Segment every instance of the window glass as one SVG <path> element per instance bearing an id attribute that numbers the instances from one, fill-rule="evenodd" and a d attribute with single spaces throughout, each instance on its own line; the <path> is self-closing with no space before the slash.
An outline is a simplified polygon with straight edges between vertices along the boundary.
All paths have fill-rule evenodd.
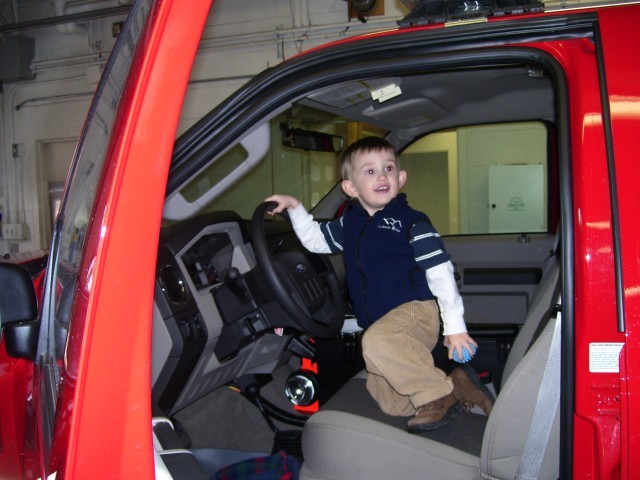
<path id="1" fill-rule="evenodd" d="M 79 273 L 83 265 L 83 248 L 88 241 L 87 234 L 100 185 L 100 180 L 119 104 L 131 65 L 134 52 L 141 30 L 149 13 L 152 0 L 137 2 L 132 9 L 122 33 L 106 67 L 89 112 L 84 130 L 81 135 L 71 168 L 71 176 L 61 204 L 53 235 L 50 261 L 43 305 L 42 328 L 38 352 L 41 363 L 50 372 L 48 389 L 52 398 L 43 400 L 55 401 L 60 367 L 64 367 L 71 378 L 75 377 L 77 365 L 68 359 L 74 358 L 67 345 L 67 336 L 75 299 L 79 292 Z M 84 288 L 91 289 L 90 275 Z"/>
<path id="2" fill-rule="evenodd" d="M 284 193 L 293 195 L 300 199 L 308 209 L 313 208 L 336 184 L 340 178 L 338 164 L 339 152 L 311 151 L 283 145 L 282 136 L 283 125 L 306 129 L 320 133 L 341 136 L 347 142 L 351 126 L 344 118 L 317 111 L 311 108 L 296 106 L 271 120 L 271 148 L 266 158 L 240 179 L 235 184 L 207 206 L 206 211 L 221 210 L 234 210 L 244 218 L 250 218 L 255 208 L 268 196 L 274 193 Z M 231 151 L 219 159 L 181 191 L 189 202 L 201 195 L 217 181 L 203 180 L 214 171 L 221 172 L 223 168 L 216 170 L 215 165 L 221 160 L 227 164 L 226 156 L 233 155 L 236 159 L 234 165 L 238 165 L 247 156 L 246 152 L 239 156 Z"/>
<path id="3" fill-rule="evenodd" d="M 248 154 L 241 144 L 237 144 L 219 158 L 202 172 L 184 188 L 180 192 L 189 203 L 195 201 L 203 195 L 210 189 L 241 165 L 247 159 Z"/>
<path id="4" fill-rule="evenodd" d="M 430 134 L 416 141 L 400 153 L 401 166 L 409 174 L 404 190 L 412 206 L 427 213 L 442 235 L 547 232 L 548 226 L 547 126 L 540 121 L 462 127 Z M 296 126 L 343 137 L 345 146 L 364 136 L 385 136 L 386 132 L 369 125 L 305 108 L 303 115 L 298 107 L 294 107 L 271 121 L 272 138 L 270 152 L 256 167 L 208 206 L 206 210 L 235 210 L 244 218 L 250 218 L 256 206 L 273 193 L 284 193 L 297 196 L 309 210 L 315 207 L 339 182 L 339 153 L 310 151 L 288 147 L 282 144 L 281 125 L 290 125 L 295 118 Z M 246 158 L 247 154 L 239 145 L 223 156 L 182 191 L 186 199 L 192 202 Z"/>
<path id="5" fill-rule="evenodd" d="M 546 232 L 548 227 L 547 186 L 547 131 L 545 125 L 539 122 L 470 126 L 428 135 L 413 144 L 401 153 L 401 167 L 408 172 L 408 179 L 404 189 L 414 207 L 427 213 L 441 234 L 472 234 Z"/>

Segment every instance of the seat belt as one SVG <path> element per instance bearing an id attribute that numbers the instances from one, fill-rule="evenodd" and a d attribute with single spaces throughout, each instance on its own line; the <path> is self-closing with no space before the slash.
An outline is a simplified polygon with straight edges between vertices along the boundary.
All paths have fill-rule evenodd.
<path id="1" fill-rule="evenodd" d="M 552 338 L 530 427 L 519 464 L 516 480 L 537 480 L 541 469 L 547 445 L 549 441 L 554 419 L 560 403 L 561 357 L 560 327 L 561 323 L 561 315 L 559 310 L 553 319 L 555 323 Z"/>

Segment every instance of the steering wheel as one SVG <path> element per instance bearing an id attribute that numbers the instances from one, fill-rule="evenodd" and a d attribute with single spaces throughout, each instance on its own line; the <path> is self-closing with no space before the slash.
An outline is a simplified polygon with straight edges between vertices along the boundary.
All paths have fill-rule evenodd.
<path id="1" fill-rule="evenodd" d="M 278 206 L 276 202 L 265 202 L 258 206 L 254 212 L 251 223 L 251 234 L 258 264 L 270 289 L 278 302 L 295 323 L 295 327 L 317 338 L 329 338 L 338 334 L 344 321 L 344 300 L 338 279 L 329 259 L 325 256 L 303 251 L 289 251 L 272 254 L 269 249 L 265 229 L 264 215 Z"/>

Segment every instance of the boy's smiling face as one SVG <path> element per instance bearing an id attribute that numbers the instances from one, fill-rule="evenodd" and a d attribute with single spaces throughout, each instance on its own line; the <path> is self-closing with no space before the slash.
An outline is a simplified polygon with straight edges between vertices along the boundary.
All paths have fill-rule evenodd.
<path id="1" fill-rule="evenodd" d="M 391 200 L 395 198 L 406 181 L 406 172 L 400 169 L 393 151 L 385 150 L 375 150 L 360 153 L 354 156 L 349 171 L 349 178 L 342 181 L 342 187 L 346 194 L 353 198 L 357 198 L 365 210 L 371 215 L 385 207 Z"/>

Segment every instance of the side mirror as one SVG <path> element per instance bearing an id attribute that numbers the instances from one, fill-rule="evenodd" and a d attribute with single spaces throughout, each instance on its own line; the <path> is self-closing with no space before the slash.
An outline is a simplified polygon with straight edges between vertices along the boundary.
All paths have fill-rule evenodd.
<path id="1" fill-rule="evenodd" d="M 7 352 L 11 357 L 35 360 L 39 327 L 38 316 L 38 306 L 34 287 L 31 278 L 26 270 L 14 264 L 0 263 L 0 329 Z"/>

